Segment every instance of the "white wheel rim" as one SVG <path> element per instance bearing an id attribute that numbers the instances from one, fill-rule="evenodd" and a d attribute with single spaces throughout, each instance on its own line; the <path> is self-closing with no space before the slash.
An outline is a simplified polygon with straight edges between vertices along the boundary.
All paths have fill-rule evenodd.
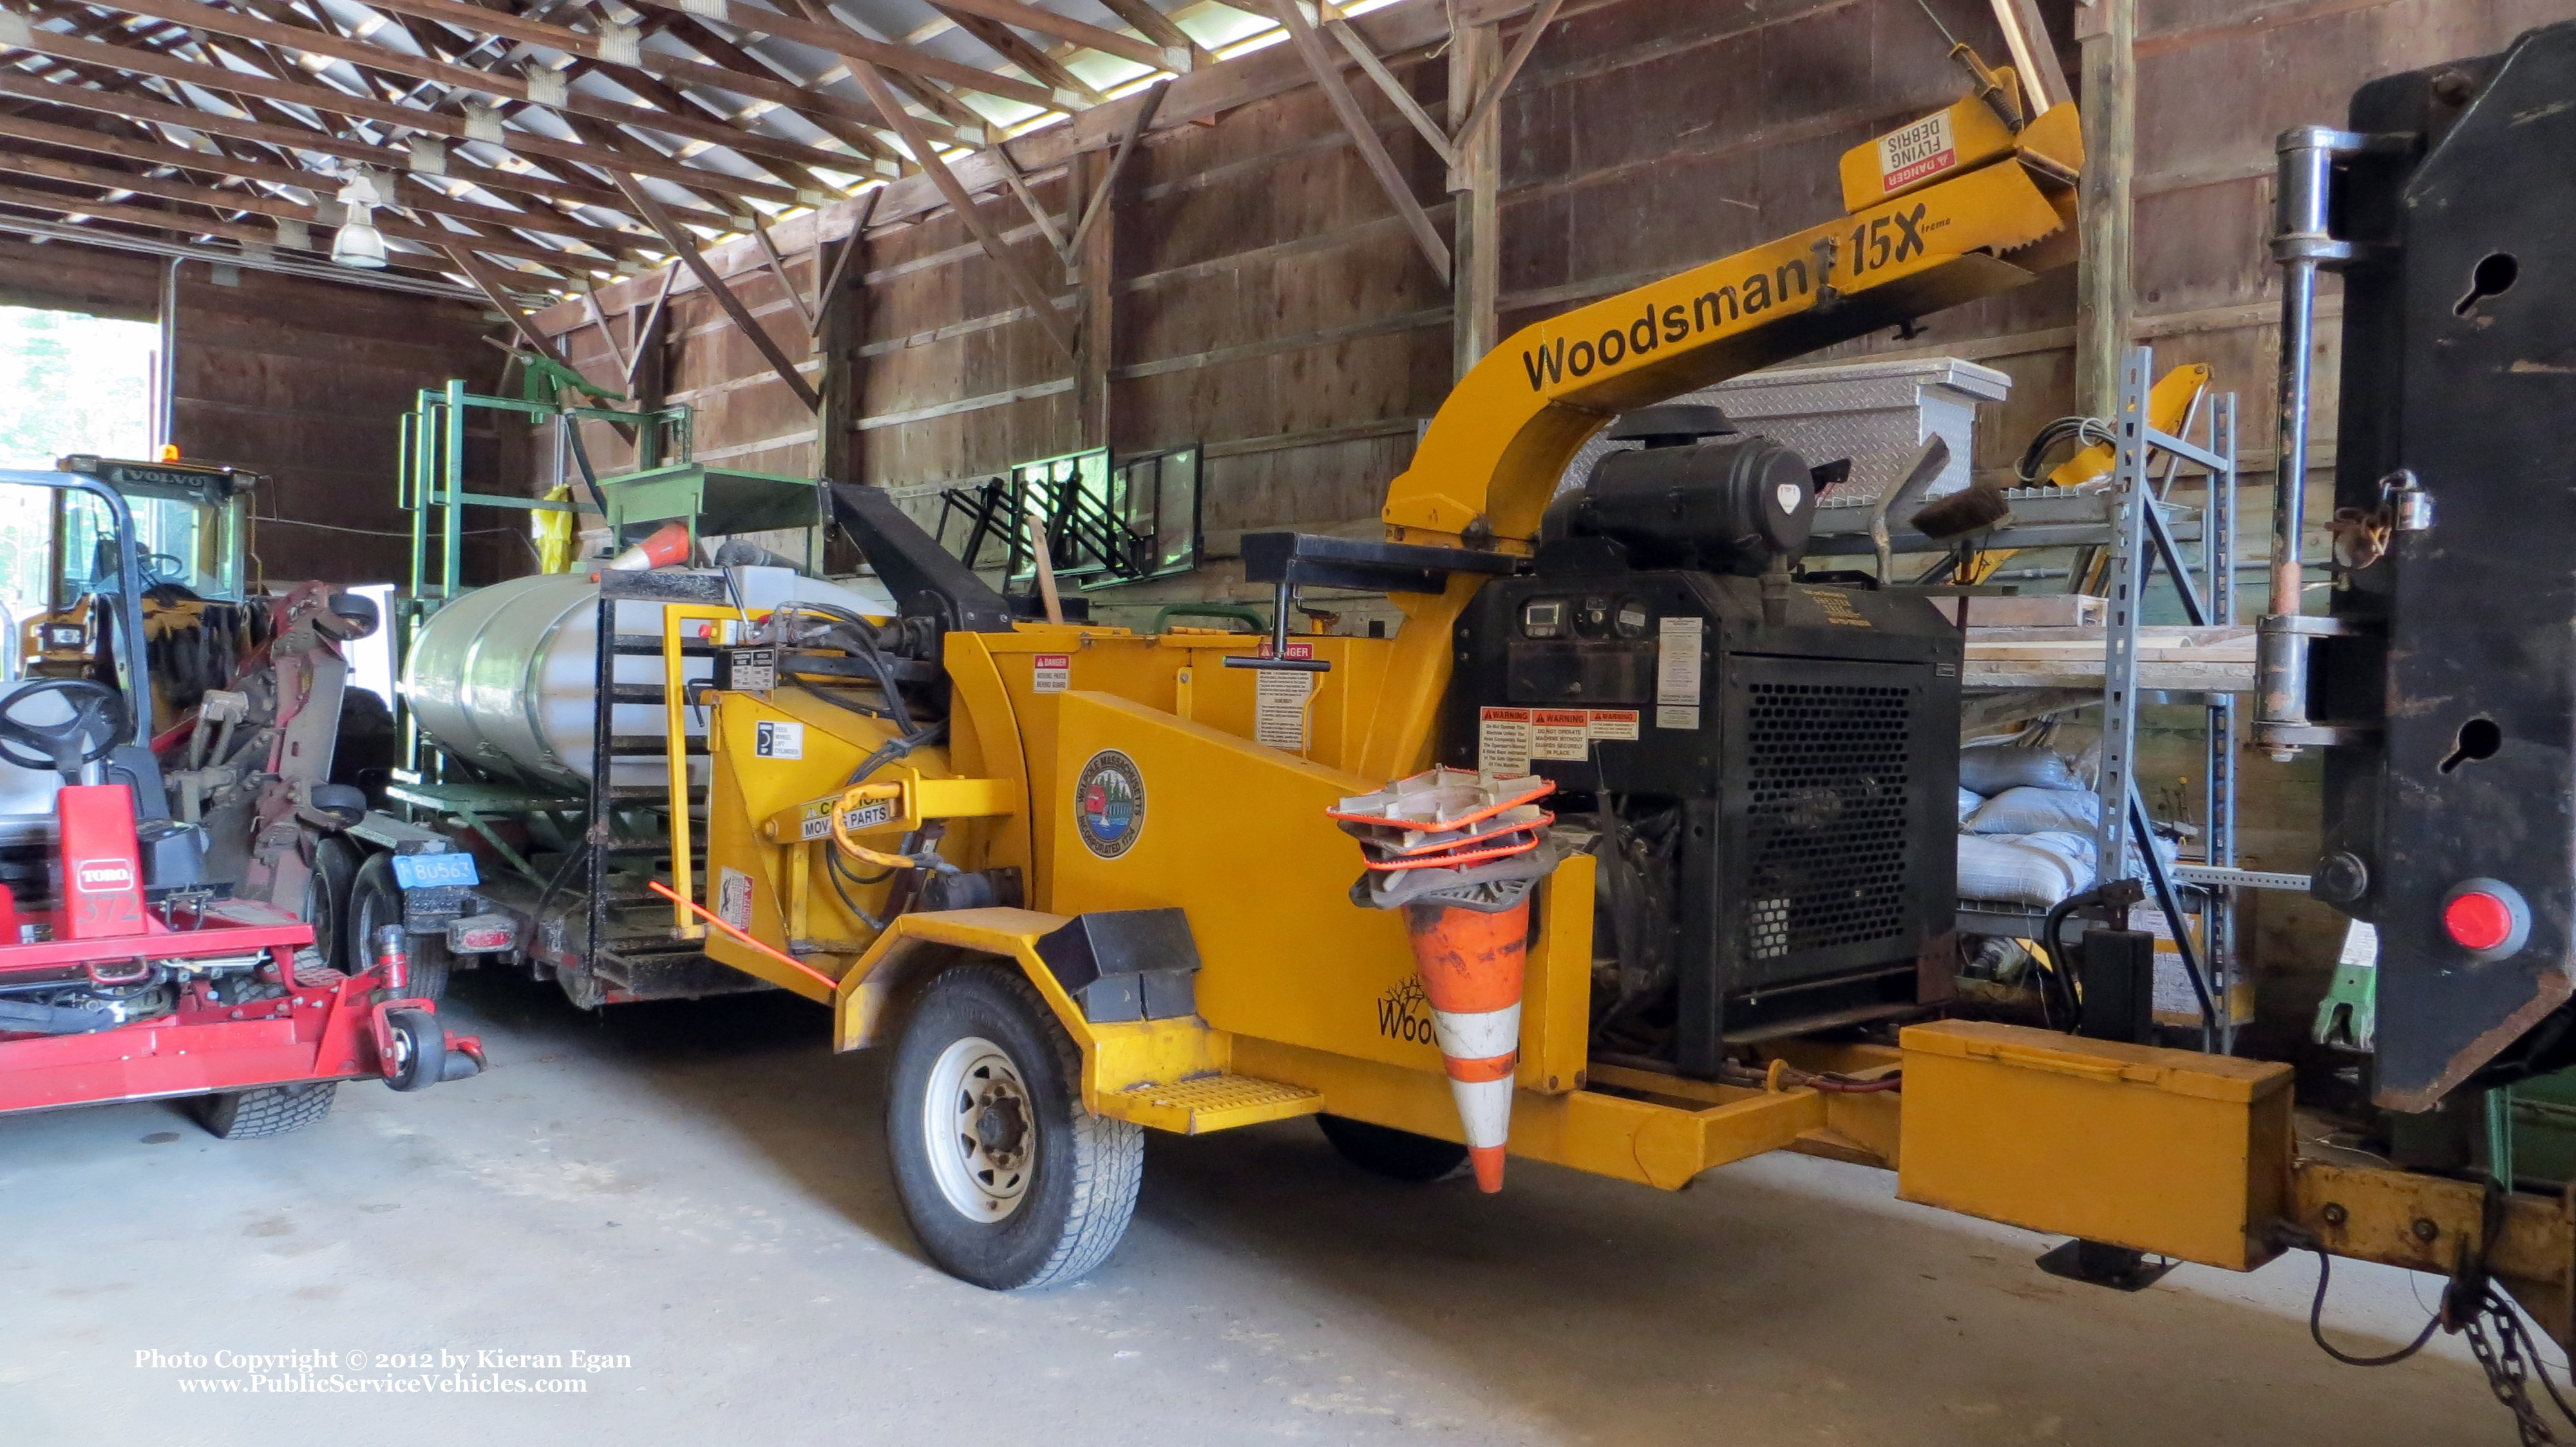
<path id="1" fill-rule="evenodd" d="M 1007 1219 L 1021 1203 L 1032 1175 L 1038 1144 L 1038 1119 L 1031 1093 L 1019 1068 L 1007 1053 L 985 1038 L 969 1036 L 953 1041 L 933 1063 L 923 1094 L 923 1135 L 934 1178 L 949 1205 L 970 1220 L 989 1223 Z"/>

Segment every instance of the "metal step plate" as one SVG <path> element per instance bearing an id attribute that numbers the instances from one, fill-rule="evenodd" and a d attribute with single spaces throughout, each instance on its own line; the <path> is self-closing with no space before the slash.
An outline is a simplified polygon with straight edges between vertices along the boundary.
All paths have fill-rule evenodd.
<path id="1" fill-rule="evenodd" d="M 1102 1113 L 1163 1130 L 1192 1135 L 1318 1113 L 1323 1103 L 1320 1093 L 1304 1087 L 1251 1077 L 1225 1074 L 1161 1084 L 1140 1085 L 1100 1100 Z"/>

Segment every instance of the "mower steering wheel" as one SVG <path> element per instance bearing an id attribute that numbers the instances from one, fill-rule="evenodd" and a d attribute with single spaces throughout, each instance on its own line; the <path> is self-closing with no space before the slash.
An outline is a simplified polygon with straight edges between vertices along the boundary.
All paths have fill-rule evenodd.
<path id="1" fill-rule="evenodd" d="M 132 720 L 123 695 L 111 687 L 84 679 L 52 678 L 29 682 L 0 703 L 0 758 L 25 769 L 50 769 L 75 778 L 85 765 L 103 760 L 128 737 Z M 18 715 L 30 698 L 56 693 L 64 695 L 74 714 L 67 721 L 33 724 Z"/>

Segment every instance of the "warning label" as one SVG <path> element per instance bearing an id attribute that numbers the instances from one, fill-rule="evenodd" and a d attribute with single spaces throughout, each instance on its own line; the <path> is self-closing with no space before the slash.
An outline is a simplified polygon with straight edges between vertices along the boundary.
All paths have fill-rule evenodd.
<path id="1" fill-rule="evenodd" d="M 1033 686 L 1036 693 L 1060 693 L 1069 690 L 1070 656 L 1065 654 L 1033 654 Z"/>
<path id="2" fill-rule="evenodd" d="M 1480 712 L 1478 770 L 1489 775 L 1516 776 L 1529 774 L 1533 748 L 1533 709 L 1485 707 Z"/>
<path id="3" fill-rule="evenodd" d="M 1588 712 L 1587 729 L 1590 738 L 1596 740 L 1636 741 L 1640 736 L 1640 716 L 1637 710 L 1592 710 Z"/>
<path id="4" fill-rule="evenodd" d="M 1588 759 L 1590 738 L 1589 712 L 1583 710 L 1540 710 L 1531 711 L 1530 757 L 1537 759 L 1580 762 Z"/>
<path id="5" fill-rule="evenodd" d="M 752 880 L 748 874 L 729 868 L 720 868 L 718 872 L 717 915 L 723 922 L 737 929 L 747 931 L 751 928 L 753 907 Z"/>
<path id="6" fill-rule="evenodd" d="M 1701 702 L 1703 618 L 1693 617 L 1666 617 L 1660 620 L 1657 655 L 1657 705 L 1695 707 Z"/>
<path id="7" fill-rule="evenodd" d="M 1956 166 L 1957 158 L 1950 116 L 1945 110 L 1883 136 L 1877 142 L 1883 192 L 1892 192 Z"/>
<path id="8" fill-rule="evenodd" d="M 1316 676 L 1305 672 L 1265 671 L 1256 672 L 1255 742 L 1301 754 L 1308 748 L 1308 717 Z M 1304 645 L 1290 645 L 1290 657 L 1299 656 Z"/>

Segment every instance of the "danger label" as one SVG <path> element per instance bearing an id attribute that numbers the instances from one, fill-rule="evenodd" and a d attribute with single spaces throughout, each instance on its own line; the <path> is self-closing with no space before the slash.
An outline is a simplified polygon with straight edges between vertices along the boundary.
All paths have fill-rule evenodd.
<path id="1" fill-rule="evenodd" d="M 1307 727 L 1309 708 L 1314 689 L 1315 675 L 1302 672 L 1264 670 L 1256 674 L 1256 710 L 1254 739 L 1260 744 L 1302 754 L 1308 746 Z M 1311 656 L 1309 646 L 1291 644 L 1290 657 Z"/>
<path id="2" fill-rule="evenodd" d="M 1033 686 L 1036 693 L 1060 693 L 1069 690 L 1070 674 L 1070 656 L 1065 654 L 1042 654 L 1033 656 Z"/>
<path id="3" fill-rule="evenodd" d="M 1533 751 L 1533 709 L 1486 707 L 1480 710 L 1478 770 L 1488 775 L 1517 776 L 1528 774 Z"/>
<path id="4" fill-rule="evenodd" d="M 1956 166 L 1957 156 L 1949 113 L 1942 111 L 1877 139 L 1883 192 L 1892 192 Z"/>

